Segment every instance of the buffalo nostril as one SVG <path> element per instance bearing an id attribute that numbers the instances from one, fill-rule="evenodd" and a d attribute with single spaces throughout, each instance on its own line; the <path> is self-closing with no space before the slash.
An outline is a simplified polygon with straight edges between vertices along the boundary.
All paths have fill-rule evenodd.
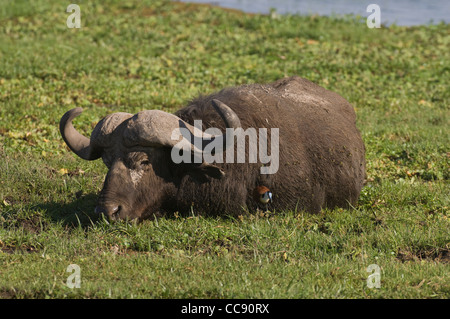
<path id="1" fill-rule="evenodd" d="M 112 208 L 112 212 L 111 216 L 115 217 L 114 218 L 118 217 L 121 210 L 121 206 L 115 206 Z"/>
<path id="2" fill-rule="evenodd" d="M 117 206 L 115 205 L 111 206 L 107 205 L 109 206 L 97 206 L 95 209 L 95 213 L 105 215 L 106 217 L 113 218 L 113 219 L 118 217 L 119 214 L 121 209 L 121 206 Z"/>

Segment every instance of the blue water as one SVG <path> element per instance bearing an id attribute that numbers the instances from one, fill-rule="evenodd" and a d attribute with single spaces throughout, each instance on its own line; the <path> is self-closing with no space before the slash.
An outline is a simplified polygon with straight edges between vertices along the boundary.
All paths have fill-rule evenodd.
<path id="1" fill-rule="evenodd" d="M 306 14 L 333 15 L 352 14 L 368 17 L 371 13 L 366 12 L 368 4 L 378 4 L 381 12 L 381 20 L 383 24 L 388 25 L 394 23 L 398 25 L 409 26 L 443 22 L 450 23 L 450 0 L 347 0 L 280 0 L 276 1 L 264 0 L 191 0 L 186 2 L 207 3 L 229 8 L 233 8 L 252 13 L 269 13 L 273 7 L 277 13 Z"/>

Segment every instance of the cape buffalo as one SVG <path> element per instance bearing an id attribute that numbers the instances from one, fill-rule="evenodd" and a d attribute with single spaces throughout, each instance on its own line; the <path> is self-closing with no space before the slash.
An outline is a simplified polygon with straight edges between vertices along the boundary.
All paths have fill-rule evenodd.
<path id="1" fill-rule="evenodd" d="M 243 212 L 266 208 L 272 211 L 289 210 L 302 210 L 315 213 L 326 207 L 349 207 L 357 202 L 365 177 L 365 148 L 359 131 L 356 126 L 356 116 L 353 108 L 343 97 L 295 75 L 269 84 L 255 84 L 226 88 L 216 93 L 194 99 L 185 107 L 172 114 L 157 110 L 146 110 L 136 114 L 116 113 L 108 115 L 98 123 L 89 139 L 76 131 L 71 121 L 83 111 L 79 107 L 65 113 L 60 122 L 60 131 L 65 142 L 74 153 L 86 160 L 102 159 L 109 170 L 100 193 L 96 211 L 112 219 L 143 219 L 167 213 L 193 211 L 197 213 L 239 215 Z M 268 130 L 264 138 L 273 163 L 263 161 L 252 153 L 250 136 L 244 133 L 251 128 Z M 202 157 L 198 160 L 184 161 L 174 160 L 174 154 L 179 155 L 187 150 L 186 146 L 193 145 L 187 158 L 192 159 L 196 152 L 202 154 L 212 142 L 220 143 L 225 148 L 211 154 L 225 160 L 211 162 Z M 267 195 L 262 194 L 261 201 L 255 200 L 255 189 L 262 186 L 270 190 L 270 202 Z M 242 155 L 246 161 L 228 161 L 226 155 L 230 152 L 232 158 Z M 248 140 L 243 149 L 236 146 L 235 139 Z M 228 135 L 228 129 L 241 130 L 236 136 Z M 217 128 L 219 134 L 209 134 L 207 128 Z M 261 170 L 273 164 L 274 169 L 268 173 Z M 201 120 L 201 131 L 195 129 L 196 120 Z M 184 129 L 190 136 L 180 133 Z M 258 143 L 263 137 L 257 136 Z"/>

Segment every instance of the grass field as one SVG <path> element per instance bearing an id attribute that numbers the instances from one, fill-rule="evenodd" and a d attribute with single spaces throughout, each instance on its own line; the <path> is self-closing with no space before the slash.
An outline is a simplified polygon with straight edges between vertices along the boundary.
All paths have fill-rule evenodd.
<path id="1" fill-rule="evenodd" d="M 163 1 L 79 1 L 81 12 L 81 29 L 69 29 L 66 25 L 68 2 L 35 0 L 31 2 L 17 0 L 0 2 L 0 298 L 444 298 L 450 298 L 449 142 L 450 68 L 450 24 L 368 29 L 362 17 L 339 17 L 251 15 L 231 10 Z M 83 161 L 67 149 L 58 131 L 59 118 L 69 109 L 80 106 L 86 110 L 76 121 L 76 127 L 87 136 L 102 117 L 116 111 L 135 112 L 145 109 L 159 109 L 172 112 L 197 95 L 244 83 L 269 82 L 289 75 L 299 75 L 343 96 L 355 106 L 367 153 L 367 183 L 362 192 L 358 206 L 350 210 L 337 209 L 317 215 L 294 211 L 242 215 L 238 218 L 198 216 L 195 211 L 141 223 L 125 222 L 108 223 L 92 213 L 107 169 L 101 161 Z M 81 272 L 81 287 L 72 289 L 67 286 L 69 264 L 79 265 Z M 367 283 L 371 263 L 379 266 L 380 288 L 369 288 Z"/>

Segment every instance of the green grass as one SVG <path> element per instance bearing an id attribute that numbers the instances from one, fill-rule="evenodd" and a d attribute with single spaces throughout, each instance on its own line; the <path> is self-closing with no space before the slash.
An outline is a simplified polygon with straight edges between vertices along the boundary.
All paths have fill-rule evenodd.
<path id="1" fill-rule="evenodd" d="M 31 3 L 24 1 L 3 1 L 0 8 L 0 298 L 444 298 L 450 298 L 449 172 L 450 26 L 446 24 L 411 27 L 390 26 L 379 29 L 368 29 L 362 17 L 341 18 L 250 15 L 230 10 L 162 1 L 80 1 L 82 29 L 66 28 L 66 3 L 38 0 Z M 172 113 L 196 95 L 243 83 L 268 82 L 290 75 L 299 75 L 340 94 L 354 104 L 367 152 L 368 182 L 356 207 L 350 210 L 337 209 L 313 216 L 299 211 L 273 212 L 267 215 L 249 214 L 239 218 L 198 216 L 195 211 L 137 224 L 130 222 L 109 223 L 96 217 L 93 210 L 106 170 L 101 161 L 89 162 L 79 159 L 67 149 L 58 132 L 59 118 L 70 108 L 81 106 L 86 110 L 76 121 L 77 128 L 87 135 L 103 116 L 116 111 L 136 112 L 143 109 L 161 109 Z M 78 264 L 81 270 L 81 289 L 66 287 L 69 264 Z M 377 264 L 381 269 L 381 288 L 367 288 L 367 266 Z"/>

